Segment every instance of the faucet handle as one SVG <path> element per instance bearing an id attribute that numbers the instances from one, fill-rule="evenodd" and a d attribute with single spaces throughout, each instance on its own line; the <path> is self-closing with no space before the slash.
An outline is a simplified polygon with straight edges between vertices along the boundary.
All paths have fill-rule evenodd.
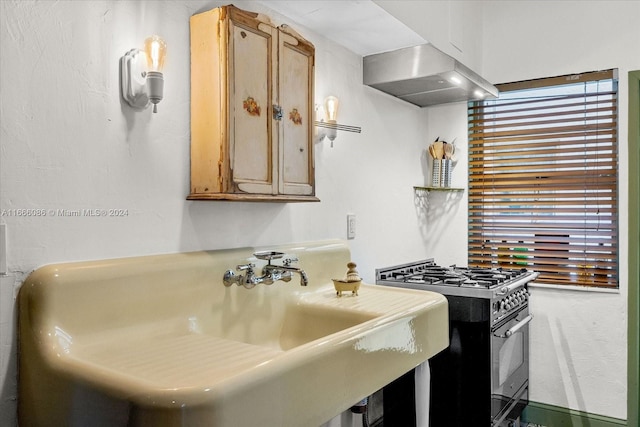
<path id="1" fill-rule="evenodd" d="M 255 264 L 251 263 L 247 264 L 245 264 L 237 265 L 236 269 L 239 271 L 243 271 L 245 270 L 252 271 L 252 270 L 255 266 Z"/>
<path id="2" fill-rule="evenodd" d="M 288 257 L 290 258 L 285 258 L 283 261 L 283 265 L 288 267 L 289 266 L 293 263 L 296 263 L 300 260 L 296 257 Z"/>

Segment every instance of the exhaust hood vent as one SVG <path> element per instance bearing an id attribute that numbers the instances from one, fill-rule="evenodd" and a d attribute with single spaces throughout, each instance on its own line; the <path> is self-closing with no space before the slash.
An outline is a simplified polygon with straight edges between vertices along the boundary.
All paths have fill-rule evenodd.
<path id="1" fill-rule="evenodd" d="M 367 85 L 421 107 L 454 102 L 495 98 L 499 95 L 497 88 L 477 74 L 450 56 L 439 50 L 430 44 L 425 44 L 363 57 L 363 83 Z"/>

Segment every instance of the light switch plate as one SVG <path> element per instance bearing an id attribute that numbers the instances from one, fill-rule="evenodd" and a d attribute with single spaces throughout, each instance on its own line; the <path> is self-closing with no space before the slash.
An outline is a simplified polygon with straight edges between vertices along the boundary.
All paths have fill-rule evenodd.
<path id="1" fill-rule="evenodd" d="M 356 215 L 354 214 L 347 214 L 347 238 L 350 239 L 354 239 L 356 234 Z"/>

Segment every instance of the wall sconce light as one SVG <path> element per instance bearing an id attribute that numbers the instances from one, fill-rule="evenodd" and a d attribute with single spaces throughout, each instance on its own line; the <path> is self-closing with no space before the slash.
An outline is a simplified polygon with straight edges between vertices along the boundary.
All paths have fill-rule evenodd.
<path id="1" fill-rule="evenodd" d="M 164 81 L 162 71 L 166 54 L 166 43 L 161 37 L 154 35 L 145 40 L 145 46 L 144 51 L 136 48 L 132 49 L 121 58 L 121 90 L 123 98 L 133 108 L 139 110 L 146 109 L 151 102 L 154 106 L 153 113 L 157 113 L 157 105 L 163 98 L 163 91 Z"/>
<path id="2" fill-rule="evenodd" d="M 337 138 L 337 130 L 360 133 L 362 128 L 354 126 L 342 125 L 337 123 L 337 117 L 339 105 L 339 99 L 334 96 L 328 96 L 324 101 L 324 109 L 321 105 L 316 105 L 316 111 L 318 116 L 322 110 L 324 117 L 319 121 L 314 122 L 315 126 L 322 129 L 317 135 L 317 142 L 321 142 L 326 136 L 331 142 L 331 147 L 333 147 L 333 141 Z"/>

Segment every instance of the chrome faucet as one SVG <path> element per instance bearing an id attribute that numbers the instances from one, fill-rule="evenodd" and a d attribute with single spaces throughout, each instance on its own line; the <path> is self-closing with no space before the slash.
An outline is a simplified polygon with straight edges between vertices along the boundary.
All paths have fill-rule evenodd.
<path id="1" fill-rule="evenodd" d="M 236 275 L 233 270 L 228 270 L 224 273 L 223 280 L 224 285 L 228 287 L 235 283 L 239 286 L 243 286 L 248 289 L 255 287 L 258 284 L 263 282 L 265 278 L 255 276 L 253 268 L 255 267 L 255 264 L 248 263 L 250 264 L 237 265 L 236 269 L 239 271 L 246 271 L 246 275 Z"/>
<path id="2" fill-rule="evenodd" d="M 283 261 L 283 265 L 279 266 L 268 263 L 263 269 L 265 276 L 269 276 L 275 281 L 280 280 L 288 282 L 292 279 L 293 273 L 298 273 L 300 276 L 300 286 L 308 286 L 308 278 L 306 272 L 300 268 L 295 267 L 291 266 L 291 262 L 296 262 L 299 260 L 296 258 L 288 258 Z"/>
<path id="3" fill-rule="evenodd" d="M 300 283 L 301 286 L 308 286 L 308 278 L 306 272 L 300 268 L 291 266 L 291 263 L 299 261 L 297 258 L 288 258 L 283 261 L 283 265 L 275 265 L 271 264 L 271 260 L 281 258 L 285 253 L 277 252 L 260 252 L 253 255 L 260 259 L 267 260 L 268 264 L 263 267 L 262 276 L 256 276 L 254 271 L 255 265 L 251 263 L 247 264 L 237 265 L 236 270 L 241 271 L 246 271 L 245 275 L 240 274 L 238 275 L 232 270 L 227 270 L 223 277 L 223 284 L 228 287 L 234 284 L 250 289 L 261 283 L 263 284 L 270 285 L 276 281 L 281 280 L 285 282 L 291 281 L 293 273 L 297 273 L 301 276 Z"/>

